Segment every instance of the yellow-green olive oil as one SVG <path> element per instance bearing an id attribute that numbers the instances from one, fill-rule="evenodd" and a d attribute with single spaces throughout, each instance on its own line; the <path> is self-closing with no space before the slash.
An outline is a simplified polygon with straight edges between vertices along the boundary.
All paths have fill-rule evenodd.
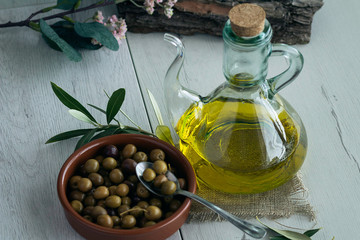
<path id="1" fill-rule="evenodd" d="M 191 163 L 197 176 L 198 180 L 215 189 L 231 193 L 255 193 L 270 190 L 290 180 L 300 168 L 305 158 L 307 145 L 306 134 L 300 134 L 300 125 L 280 106 L 279 111 L 269 114 L 269 109 L 265 103 L 236 100 L 225 98 L 219 98 L 205 104 L 199 105 L 193 104 L 183 115 L 178 122 L 176 130 L 180 138 L 180 149 Z"/>

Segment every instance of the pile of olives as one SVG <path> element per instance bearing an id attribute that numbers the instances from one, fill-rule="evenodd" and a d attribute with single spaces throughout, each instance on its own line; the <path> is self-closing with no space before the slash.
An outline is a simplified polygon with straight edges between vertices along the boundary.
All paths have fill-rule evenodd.
<path id="1" fill-rule="evenodd" d="M 93 158 L 86 161 L 69 180 L 68 185 L 68 198 L 73 209 L 86 219 L 104 227 L 120 229 L 131 229 L 151 226 L 164 219 L 170 216 L 182 205 L 183 198 L 176 196 L 170 196 L 161 198 L 149 192 L 138 180 L 135 174 L 135 170 L 137 163 L 147 161 L 152 161 L 156 167 L 149 169 L 155 171 L 152 179 L 149 180 L 149 173 L 142 175 L 149 181 L 153 182 L 154 186 L 164 189 L 164 194 L 172 194 L 173 188 L 165 185 L 169 182 L 164 174 L 169 170 L 176 174 L 175 169 L 165 162 L 165 153 L 160 149 L 154 149 L 147 153 L 138 150 L 136 146 L 132 144 L 128 144 L 120 151 L 118 147 L 113 145 L 107 145 Z M 185 178 L 179 178 L 180 186 L 185 188 Z"/>

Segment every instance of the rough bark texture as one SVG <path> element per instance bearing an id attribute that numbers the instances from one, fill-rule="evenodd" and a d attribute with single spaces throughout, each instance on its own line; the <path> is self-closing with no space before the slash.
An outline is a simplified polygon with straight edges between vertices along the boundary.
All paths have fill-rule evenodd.
<path id="1" fill-rule="evenodd" d="M 312 19 L 316 11 L 320 9 L 323 4 L 323 0 L 255 0 L 243 1 L 221 0 L 181 0 L 174 6 L 174 15 L 170 20 L 163 14 L 161 10 L 155 11 L 153 15 L 148 15 L 143 9 L 139 8 L 128 2 L 118 4 L 118 9 L 120 16 L 126 20 L 129 31 L 145 33 L 154 31 L 169 32 L 188 35 L 196 33 L 204 33 L 221 36 L 223 27 L 228 18 L 227 15 L 232 6 L 245 2 L 258 4 L 265 9 L 268 19 L 271 24 L 274 31 L 273 42 L 292 44 L 304 44 L 310 41 Z"/>

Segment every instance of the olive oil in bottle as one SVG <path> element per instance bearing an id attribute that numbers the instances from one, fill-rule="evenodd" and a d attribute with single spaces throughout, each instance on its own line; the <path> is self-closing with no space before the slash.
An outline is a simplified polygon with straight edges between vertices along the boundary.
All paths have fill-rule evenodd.
<path id="1" fill-rule="evenodd" d="M 300 127 L 281 106 L 279 112 L 272 115 L 266 110 L 266 104 L 257 103 L 249 101 L 234 99 L 219 98 L 201 106 L 194 104 L 185 112 L 178 122 L 176 130 L 180 138 L 180 149 L 192 164 L 199 180 L 212 188 L 231 193 L 253 193 L 265 191 L 279 186 L 294 176 L 303 163 L 306 153 L 306 134 L 300 134 Z"/>

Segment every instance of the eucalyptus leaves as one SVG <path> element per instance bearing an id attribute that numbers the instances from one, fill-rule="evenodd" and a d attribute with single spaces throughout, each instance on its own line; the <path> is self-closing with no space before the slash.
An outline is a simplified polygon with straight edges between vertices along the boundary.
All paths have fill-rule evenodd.
<path id="1" fill-rule="evenodd" d="M 0 28 L 20 26 L 25 26 L 41 33 L 48 46 L 55 50 L 62 52 L 71 60 L 77 62 L 83 59 L 78 49 L 96 50 L 104 46 L 114 51 L 118 50 L 120 41 L 125 38 L 125 34 L 127 30 L 125 20 L 119 19 L 114 15 L 108 18 L 108 21 L 103 22 L 103 19 L 99 20 L 99 10 L 93 18 L 90 18 L 85 22 L 78 22 L 74 20 L 67 15 L 95 8 L 102 7 L 119 3 L 129 1 L 138 7 L 142 8 L 150 14 L 154 13 L 155 5 L 163 9 L 164 15 L 171 19 L 172 13 L 172 8 L 178 0 L 169 0 L 163 3 L 163 0 L 145 0 L 142 6 L 137 3 L 137 0 L 102 0 L 96 3 L 80 8 L 81 0 L 57 0 L 57 5 L 42 9 L 32 14 L 25 20 L 17 22 L 8 22 L 4 24 L 0 24 Z M 37 19 L 32 19 L 37 15 L 49 12 L 55 9 L 60 9 L 65 11 Z M 50 25 L 45 21 L 57 18 L 61 18 L 62 20 Z M 86 22 L 92 19 L 94 22 Z"/>
<path id="2" fill-rule="evenodd" d="M 125 89 L 121 88 L 113 92 L 108 101 L 106 110 L 100 108 L 91 104 L 87 105 L 105 114 L 107 123 L 104 125 L 99 123 L 83 105 L 54 83 L 51 83 L 53 91 L 61 102 L 70 109 L 69 112 L 72 116 L 81 121 L 91 124 L 94 128 L 87 128 L 74 130 L 61 133 L 49 139 L 46 143 L 51 143 L 81 136 L 76 145 L 75 150 L 93 140 L 110 135 L 124 133 L 134 133 L 155 136 L 154 134 L 143 130 L 129 118 L 127 114 L 122 111 L 121 108 L 125 98 Z M 125 126 L 118 121 L 115 117 L 119 111 L 135 125 L 136 127 Z M 117 124 L 111 124 L 111 122 L 115 122 Z"/>

